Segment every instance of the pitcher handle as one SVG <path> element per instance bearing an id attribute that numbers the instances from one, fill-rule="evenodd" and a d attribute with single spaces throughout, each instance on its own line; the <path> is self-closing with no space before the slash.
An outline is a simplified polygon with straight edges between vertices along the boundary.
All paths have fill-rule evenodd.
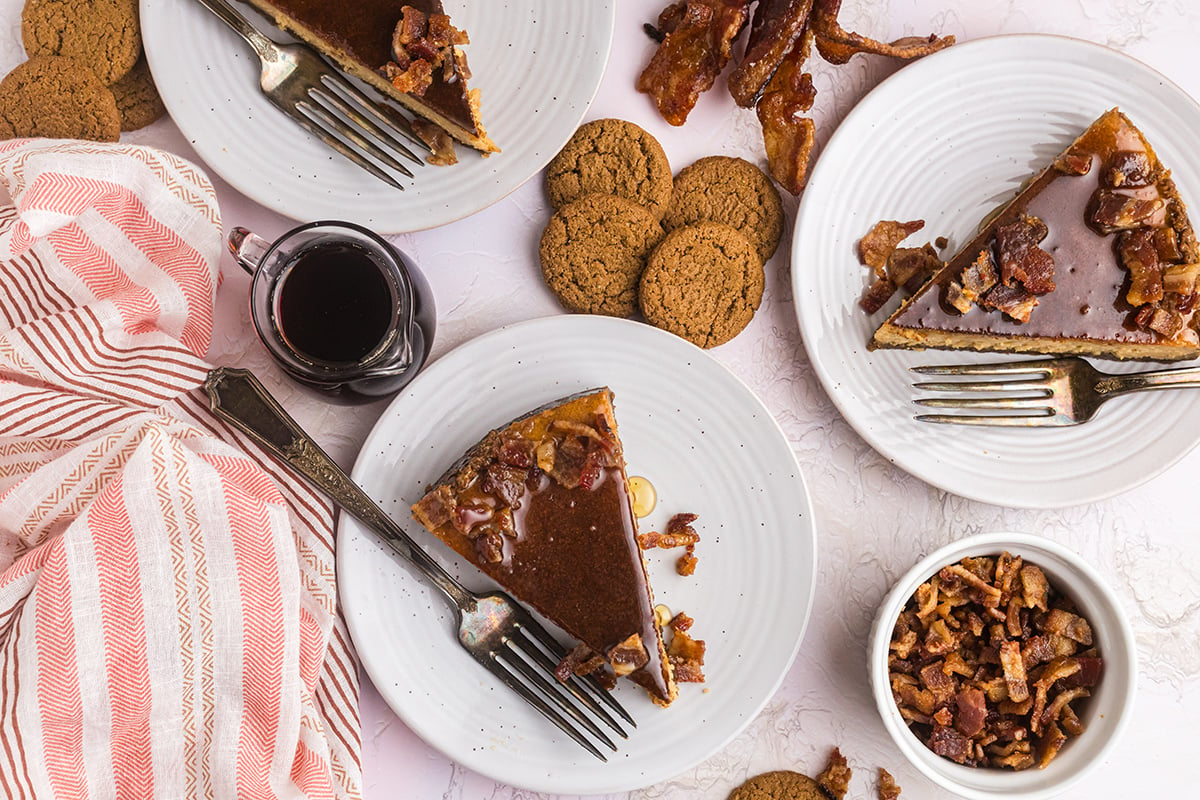
<path id="1" fill-rule="evenodd" d="M 271 243 L 243 227 L 237 226 L 232 229 L 228 237 L 228 247 L 235 260 L 248 274 L 253 276 L 267 251 L 271 248 Z"/>

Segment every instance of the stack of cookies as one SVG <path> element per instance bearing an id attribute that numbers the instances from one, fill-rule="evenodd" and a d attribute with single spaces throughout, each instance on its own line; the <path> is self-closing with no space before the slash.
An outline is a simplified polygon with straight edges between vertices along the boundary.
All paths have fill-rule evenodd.
<path id="1" fill-rule="evenodd" d="M 165 113 L 142 50 L 137 0 L 26 0 L 22 13 L 22 40 L 28 58 L 0 81 L 0 138 L 37 137 L 117 141 L 122 131 L 134 130 L 153 122 Z"/>
<path id="2" fill-rule="evenodd" d="M 600 119 L 583 125 L 546 169 L 546 190 L 555 213 L 543 233 L 539 251 L 543 280 L 568 311 L 630 317 L 640 312 L 646 321 L 707 349 L 728 342 L 748 324 L 760 304 L 764 287 L 763 263 L 775 252 L 783 229 L 782 203 L 777 190 L 762 171 L 743 159 L 720 156 L 703 158 L 672 177 L 670 165 L 660 143 L 641 127 L 621 119 Z"/>

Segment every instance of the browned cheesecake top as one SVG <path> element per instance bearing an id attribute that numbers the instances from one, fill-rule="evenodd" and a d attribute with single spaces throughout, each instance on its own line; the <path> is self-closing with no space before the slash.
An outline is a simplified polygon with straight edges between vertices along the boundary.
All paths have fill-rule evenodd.
<path id="1" fill-rule="evenodd" d="M 1138 309 L 1126 299 L 1130 275 L 1120 253 L 1121 231 L 1105 230 L 1096 222 L 1099 192 L 1106 192 L 1115 200 L 1134 199 L 1154 205 L 1156 209 L 1130 228 L 1170 231 L 1180 252 L 1175 258 L 1182 263 L 1196 243 L 1173 184 L 1142 134 L 1121 114 L 1114 109 L 1100 118 L 1049 168 L 1042 172 L 933 279 L 941 284 L 917 296 L 889 322 L 900 328 L 932 328 L 945 331 L 1117 342 L 1125 344 L 1151 344 L 1164 341 L 1162 334 L 1135 324 Z M 945 309 L 943 287 L 995 243 L 996 229 L 1023 218 L 1035 218 L 1045 225 L 1046 235 L 1037 245 L 1053 258 L 1053 290 L 1041 295 L 1024 323 L 973 302 L 967 311 Z M 1129 158 L 1134 154 L 1152 169 L 1157 179 L 1112 187 L 1111 170 L 1116 160 Z M 1189 304 L 1180 305 L 1185 323 L 1190 322 L 1193 312 Z"/>

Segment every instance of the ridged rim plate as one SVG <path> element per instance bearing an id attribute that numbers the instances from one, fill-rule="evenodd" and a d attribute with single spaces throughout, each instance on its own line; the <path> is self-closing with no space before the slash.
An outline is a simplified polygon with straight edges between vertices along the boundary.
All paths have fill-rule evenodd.
<path id="1" fill-rule="evenodd" d="M 564 3 L 559 0 L 494 0 L 473 3 L 445 0 L 444 6 L 457 26 L 467 31 L 472 41 L 465 49 L 473 72 L 470 85 L 481 90 L 483 123 L 502 152 L 485 158 L 465 146 L 458 146 L 459 163 L 450 167 L 414 166 L 415 179 L 402 179 L 408 188 L 402 192 L 379 181 L 321 143 L 270 104 L 258 89 L 259 61 L 246 43 L 195 0 L 142 0 L 140 16 L 146 52 L 155 81 L 171 116 L 204 161 L 239 192 L 265 206 L 300 221 L 334 218 L 355 222 L 382 233 L 402 233 L 439 226 L 480 211 L 508 195 L 544 167 L 574 132 L 598 89 L 607 62 L 615 20 L 615 4 L 609 0 Z M 248 5 L 236 5 L 258 28 L 274 38 L 284 38 Z"/>
<path id="2" fill-rule="evenodd" d="M 983 216 L 1013 195 L 1024 180 L 1043 167 L 1106 109 L 1119 106 L 1145 133 L 1195 214 L 1200 207 L 1200 151 L 1195 148 L 1194 132 L 1200 129 L 1200 108 L 1185 92 L 1139 61 L 1099 45 L 1058 36 L 1024 35 L 982 39 L 954 46 L 904 68 L 867 95 L 843 121 L 820 156 L 799 208 L 792 253 L 792 279 L 799 326 L 813 367 L 841 414 L 873 448 L 908 472 L 946 491 L 997 505 L 1036 508 L 1062 507 L 1096 501 L 1132 488 L 1170 467 L 1200 442 L 1200 414 L 1195 413 L 1197 394 L 1184 391 L 1157 392 L 1113 400 L 1087 425 L 1056 429 L 987 429 L 915 422 L 911 366 L 1004 360 L 1014 357 L 955 352 L 866 351 L 867 340 L 900 298 L 868 317 L 857 304 L 872 276 L 857 260 L 856 242 L 880 219 L 924 219 L 927 225 L 911 240 L 919 244 L 946 235 L 950 254 L 970 238 Z M 1124 373 L 1162 365 L 1096 362 L 1102 368 Z"/>
<path id="3" fill-rule="evenodd" d="M 784 435 L 763 405 L 739 380 L 703 351 L 669 334 L 635 322 L 603 317 L 557 316 L 508 326 L 469 342 L 431 364 L 386 410 L 360 451 L 353 477 L 433 555 L 472 589 L 490 587 L 490 581 L 410 520 L 409 506 L 449 464 L 490 429 L 554 399 L 587 388 L 608 385 L 612 390 L 629 472 L 649 478 L 658 490 L 658 506 L 641 528 L 660 530 L 675 512 L 699 514 L 696 575 L 682 578 L 673 571 L 679 551 L 650 551 L 647 555 L 656 602 L 695 617 L 694 635 L 707 641 L 706 685 L 682 684 L 679 699 L 668 709 L 655 708 L 644 691 L 631 684 L 618 687 L 617 696 L 639 723 L 605 765 L 572 742 L 476 663 L 457 643 L 444 600 L 355 521 L 341 516 L 337 560 L 340 595 L 354 642 L 368 674 L 389 706 L 426 741 L 460 763 L 497 781 L 547 793 L 586 794 L 628 791 L 671 778 L 715 753 L 747 725 L 773 694 L 794 660 L 810 611 L 815 583 L 816 541 L 812 511 L 803 478 Z"/>

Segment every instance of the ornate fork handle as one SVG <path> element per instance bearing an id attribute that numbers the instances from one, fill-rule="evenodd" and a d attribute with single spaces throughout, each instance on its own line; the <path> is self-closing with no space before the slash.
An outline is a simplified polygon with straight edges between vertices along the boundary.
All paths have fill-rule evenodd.
<path id="1" fill-rule="evenodd" d="M 244 38 L 254 49 L 261 59 L 268 62 L 273 62 L 279 60 L 280 52 L 277 45 L 252 26 L 247 19 L 236 10 L 225 0 L 198 0 L 231 28 Z"/>
<path id="2" fill-rule="evenodd" d="M 273 454 L 308 478 L 338 505 L 380 536 L 393 550 L 419 570 L 460 609 L 469 609 L 475 605 L 474 597 L 440 566 L 337 465 L 299 426 L 248 370 L 221 367 L 210 371 L 204 384 L 214 414 L 253 439 Z"/>
<path id="3" fill-rule="evenodd" d="M 1200 366 L 1191 368 L 1164 370 L 1151 372 L 1106 376 L 1096 382 L 1096 390 L 1102 397 L 1110 397 L 1135 392 L 1156 389 L 1200 386 Z"/>

